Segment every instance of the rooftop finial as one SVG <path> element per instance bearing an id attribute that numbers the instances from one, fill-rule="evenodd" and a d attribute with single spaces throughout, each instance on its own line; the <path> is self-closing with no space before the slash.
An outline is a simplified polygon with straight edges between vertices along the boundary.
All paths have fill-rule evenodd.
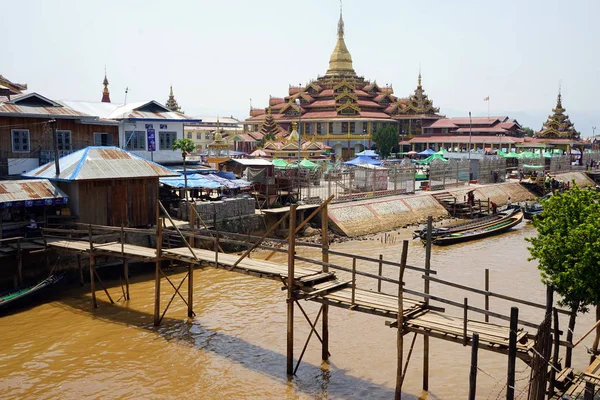
<path id="1" fill-rule="evenodd" d="M 344 24 L 342 16 L 342 0 L 340 0 L 340 16 L 338 24 L 338 37 L 343 38 L 344 34 Z"/>
<path id="2" fill-rule="evenodd" d="M 421 84 L 421 67 L 419 63 L 419 68 L 418 81 L 418 85 L 420 88 Z"/>
<path id="3" fill-rule="evenodd" d="M 101 102 L 110 103 L 111 101 L 110 99 L 108 87 L 109 83 L 107 78 L 106 65 L 105 66 L 105 75 L 103 83 L 104 86 L 102 99 Z"/>

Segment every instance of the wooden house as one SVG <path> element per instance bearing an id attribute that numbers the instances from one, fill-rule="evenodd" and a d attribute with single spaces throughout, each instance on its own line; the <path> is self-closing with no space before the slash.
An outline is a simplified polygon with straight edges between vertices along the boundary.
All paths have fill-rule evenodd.
<path id="1" fill-rule="evenodd" d="M 158 195 L 159 177 L 178 176 L 177 173 L 125 150 L 115 147 L 101 147 L 96 146 L 83 149 L 59 159 L 59 174 L 53 161 L 22 175 L 33 178 L 45 178 L 58 182 L 58 186 L 69 196 L 68 204 L 72 214 L 78 216 L 80 222 L 94 224 L 118 226 L 122 225 L 134 227 L 152 225 L 156 223 L 156 202 Z"/>
<path id="2" fill-rule="evenodd" d="M 59 155 L 66 155 L 80 149 L 93 145 L 111 145 L 118 143 L 118 122 L 106 120 L 70 108 L 37 93 L 21 94 L 9 96 L 0 96 L 0 176 L 17 175 L 44 164 L 54 159 L 54 140 L 56 140 Z"/>

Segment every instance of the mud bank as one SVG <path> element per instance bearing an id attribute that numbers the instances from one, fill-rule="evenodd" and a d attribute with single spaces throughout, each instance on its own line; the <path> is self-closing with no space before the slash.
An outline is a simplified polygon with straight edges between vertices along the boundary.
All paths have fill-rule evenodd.
<path id="1" fill-rule="evenodd" d="M 430 214 L 434 219 L 448 218 L 449 214 L 444 208 L 432 195 L 439 192 L 426 192 L 409 195 L 394 196 L 346 203 L 333 204 L 329 206 L 329 214 L 330 222 L 337 231 L 350 237 L 360 236 L 395 229 L 401 227 L 425 222 Z M 535 199 L 537 197 L 517 182 L 508 182 L 503 184 L 465 186 L 444 191 L 452 194 L 461 201 L 469 190 L 474 190 L 475 198 L 483 200 L 489 199 L 500 205 L 506 204 L 509 196 L 513 203 Z M 588 177 L 583 173 L 569 173 L 578 181 L 583 182 Z"/>

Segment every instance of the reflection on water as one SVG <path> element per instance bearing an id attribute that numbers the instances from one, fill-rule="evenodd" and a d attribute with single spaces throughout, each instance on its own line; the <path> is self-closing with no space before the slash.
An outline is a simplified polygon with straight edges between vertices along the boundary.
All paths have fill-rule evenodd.
<path id="1" fill-rule="evenodd" d="M 187 319 L 185 304 L 176 300 L 159 329 L 152 326 L 154 288 L 151 275 L 135 277 L 131 286 L 131 301 L 112 307 L 100 292 L 98 310 L 92 310 L 89 294 L 84 289 L 70 288 L 61 299 L 0 318 L 0 393 L 3 398 L 235 398 L 287 399 L 322 398 L 340 399 L 361 398 L 389 399 L 393 397 L 396 367 L 396 331 L 385 326 L 385 319 L 334 308 L 330 312 L 330 364 L 321 364 L 319 342 L 313 337 L 297 375 L 291 382 L 285 375 L 286 318 L 285 295 L 279 283 L 207 268 L 195 274 L 195 318 Z M 520 228 L 501 236 L 432 250 L 432 266 L 439 278 L 483 288 L 485 268 L 490 270 L 491 290 L 543 303 L 546 295 L 535 264 L 527 261 L 528 254 L 523 237 L 534 233 L 530 225 L 522 224 Z M 404 386 L 407 399 L 464 399 L 468 394 L 470 348 L 436 339 L 431 340 L 430 373 L 430 394 L 421 394 L 422 340 L 419 336 L 411 358 Z M 479 351 L 478 398 L 494 398 L 504 391 L 507 361 L 505 356 Z M 368 240 L 334 244 L 332 249 L 399 261 L 402 240 L 384 245 L 374 236 Z M 467 295 L 470 304 L 483 308 L 483 298 L 432 282 L 431 293 L 460 302 Z M 296 312 L 295 355 L 299 355 L 310 330 L 301 314 Z M 411 241 L 409 264 L 424 265 L 424 247 L 417 241 Z M 540 323 L 543 311 L 520 307 L 520 318 Z M 518 360 L 517 392 L 525 387 L 529 373 L 527 366 Z M 419 273 L 406 271 L 407 287 L 422 291 L 423 284 Z M 583 369 L 588 356 L 583 346 L 574 352 L 574 367 Z M 592 325 L 592 316 L 585 315 L 578 320 L 575 337 L 579 336 Z M 492 310 L 508 315 L 511 304 L 492 298 Z M 301 302 L 313 319 L 318 311 L 317 304 Z M 378 266 L 358 261 L 358 269 L 376 272 Z M 411 238 L 410 229 L 393 232 L 400 239 Z M 320 257 L 316 249 L 301 249 L 301 255 Z M 358 285 L 376 289 L 376 283 L 358 278 Z M 348 259 L 331 256 L 331 262 L 349 266 Z M 171 297 L 170 287 L 163 285 L 163 304 Z M 385 266 L 384 275 L 397 277 L 397 269 Z M 384 282 L 382 290 L 392 292 L 393 288 Z M 273 260 L 285 262 L 285 255 L 277 255 Z M 117 294 L 121 289 L 116 285 L 110 290 Z M 446 308 L 460 315 L 463 311 Z M 583 344 L 591 346 L 591 337 Z M 412 341 L 412 333 L 404 343 Z M 182 273 L 172 278 L 182 279 Z"/>

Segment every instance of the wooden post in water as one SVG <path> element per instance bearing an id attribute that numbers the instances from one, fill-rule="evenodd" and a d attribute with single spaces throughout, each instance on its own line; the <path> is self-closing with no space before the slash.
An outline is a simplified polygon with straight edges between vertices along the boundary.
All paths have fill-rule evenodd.
<path id="1" fill-rule="evenodd" d="M 194 277 L 194 264 L 190 262 L 188 265 L 188 317 L 191 318 L 194 316 L 193 307 L 193 298 L 194 280 L 193 275 Z"/>
<path id="2" fill-rule="evenodd" d="M 95 291 L 95 258 L 93 246 L 92 235 L 92 228 L 90 223 L 88 230 L 89 234 L 90 254 L 90 263 L 89 267 L 90 279 L 90 285 L 92 297 L 92 303 L 94 308 L 97 308 L 97 301 Z"/>
<path id="3" fill-rule="evenodd" d="M 408 246 L 408 240 L 404 240 L 401 258 L 401 264 L 399 272 L 398 295 L 397 330 L 397 373 L 396 377 L 395 400 L 400 400 L 402 396 L 403 371 L 403 367 L 402 363 L 403 359 L 403 334 L 404 336 L 403 327 L 403 277 L 407 260 Z"/>
<path id="4" fill-rule="evenodd" d="M 463 346 L 467 346 L 468 342 L 468 333 L 467 329 L 468 325 L 468 298 L 464 298 L 463 319 Z"/>
<path id="5" fill-rule="evenodd" d="M 328 252 L 329 248 L 328 229 L 328 215 L 327 204 L 325 204 L 321 211 L 321 228 L 322 232 L 321 236 L 322 246 L 322 259 L 323 263 L 329 263 L 329 256 Z M 328 346 L 329 342 L 328 319 L 328 305 L 323 303 L 322 322 L 322 360 L 324 361 L 328 360 L 329 354 Z M 323 265 L 323 272 L 329 272 L 329 265 Z"/>
<path id="6" fill-rule="evenodd" d="M 156 245 L 156 253 L 155 276 L 155 293 L 154 316 L 154 326 L 158 326 L 160 323 L 160 304 L 161 268 L 161 259 L 162 237 L 162 232 L 163 228 L 164 218 L 160 219 L 160 209 L 157 204 L 157 222 Z"/>
<path id="7" fill-rule="evenodd" d="M 424 340 L 423 347 L 423 378 L 422 387 L 424 391 L 428 391 L 429 381 L 429 336 L 424 334 L 423 339 Z M 426 270 L 425 275 L 429 278 L 431 267 L 431 259 L 432 237 L 432 216 L 428 216 L 427 224 L 425 268 Z M 425 279 L 424 284 L 424 294 L 430 294 L 430 283 L 429 279 Z M 427 297 L 424 301 L 426 306 L 430 305 Z"/>
<path id="8" fill-rule="evenodd" d="M 79 270 L 80 286 L 84 286 L 84 277 L 82 265 L 82 261 L 81 254 L 79 253 L 77 253 L 77 261 Z"/>
<path id="9" fill-rule="evenodd" d="M 515 384 L 515 365 L 516 361 L 517 341 L 517 334 L 518 312 L 519 311 L 517 307 L 511 307 L 509 341 L 508 364 L 507 383 L 506 396 L 507 400 L 514 400 Z"/>
<path id="10" fill-rule="evenodd" d="M 216 231 L 215 236 L 214 250 L 215 256 L 215 268 L 218 268 L 218 260 L 219 240 L 219 232 L 217 226 L 217 214 L 216 205 L 212 204 L 214 205 L 213 220 L 213 227 Z"/>
<path id="11" fill-rule="evenodd" d="M 478 364 L 478 354 L 479 334 L 474 331 L 473 335 L 471 357 L 471 362 L 469 380 L 469 395 L 468 400 L 476 400 L 476 387 Z"/>
<path id="12" fill-rule="evenodd" d="M 293 350 L 294 326 L 293 322 L 294 314 L 294 300 L 295 302 L 294 285 L 295 257 L 295 243 L 296 235 L 295 231 L 296 223 L 296 216 L 297 204 L 295 204 L 290 206 L 289 223 L 289 228 L 290 232 L 288 246 L 288 268 L 287 287 L 288 291 L 287 296 L 287 373 L 289 376 L 293 376 Z"/>
<path id="13" fill-rule="evenodd" d="M 489 270 L 487 267 L 485 270 L 485 284 L 484 288 L 487 293 L 488 291 L 489 293 Z M 485 298 L 485 311 L 489 311 L 489 295 L 486 293 Z M 485 313 L 485 322 L 489 322 L 489 315 Z"/>
<path id="14" fill-rule="evenodd" d="M 382 276 L 383 260 L 383 255 L 379 253 L 378 275 L 380 277 Z M 377 290 L 379 292 L 381 292 L 381 287 L 382 283 L 381 279 L 378 279 L 378 283 Z"/>

